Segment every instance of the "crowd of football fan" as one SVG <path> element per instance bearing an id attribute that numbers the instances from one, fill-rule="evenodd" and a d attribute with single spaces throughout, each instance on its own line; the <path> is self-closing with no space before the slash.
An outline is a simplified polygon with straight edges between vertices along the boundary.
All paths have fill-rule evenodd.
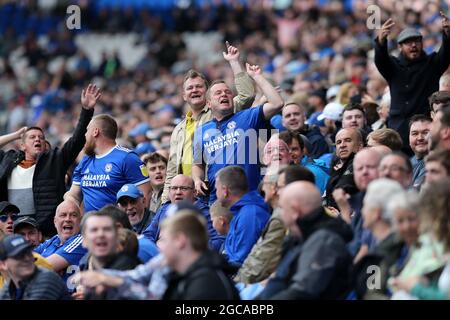
<path id="1" fill-rule="evenodd" d="M 12 26 L 5 28 L 0 40 L 1 63 L 0 88 L 0 123 L 4 132 L 0 137 L 0 299 L 154 299 L 252 300 L 257 299 L 450 299 L 450 20 L 437 1 L 415 0 L 408 4 L 390 1 L 373 1 L 382 8 L 382 26 L 373 33 L 365 25 L 367 3 L 355 0 L 346 9 L 341 1 L 294 0 L 282 11 L 250 0 L 247 7 L 230 0 L 227 5 L 173 10 L 171 27 L 142 9 L 135 20 L 131 11 L 92 10 L 86 22 L 91 31 L 138 31 L 153 47 L 133 71 L 125 69 L 117 55 L 106 56 L 96 71 L 75 44 L 71 32 L 49 33 L 45 48 L 32 33 L 22 35 Z M 224 37 L 222 61 L 198 69 L 179 34 L 185 31 L 219 31 Z M 64 64 L 52 74 L 46 61 L 62 56 L 77 57 L 77 67 L 70 73 Z M 31 18 L 32 7 L 10 4 L 0 8 L 0 14 L 19 11 Z M 22 73 L 12 65 L 15 55 L 22 54 L 29 64 Z"/>

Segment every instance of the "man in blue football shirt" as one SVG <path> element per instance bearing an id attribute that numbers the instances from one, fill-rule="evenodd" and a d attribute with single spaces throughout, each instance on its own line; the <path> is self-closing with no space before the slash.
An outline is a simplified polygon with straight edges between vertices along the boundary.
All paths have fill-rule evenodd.
<path id="1" fill-rule="evenodd" d="M 264 77 L 259 66 L 246 63 L 247 72 L 255 81 L 267 99 L 264 105 L 242 111 L 234 114 L 233 97 L 232 91 L 224 81 L 215 81 L 208 90 L 206 95 L 208 107 L 212 110 L 214 118 L 197 129 L 194 136 L 194 164 L 192 168 L 192 175 L 197 193 L 204 196 L 208 189 L 204 181 L 205 177 L 205 166 L 207 165 L 207 176 L 209 184 L 209 203 L 212 204 L 216 200 L 215 185 L 215 174 L 221 169 L 229 165 L 240 165 L 244 170 L 249 182 L 249 190 L 256 190 L 261 179 L 260 166 L 258 152 L 258 144 L 259 130 L 267 128 L 266 121 L 281 110 L 284 101 L 276 90 Z"/>
<path id="2" fill-rule="evenodd" d="M 151 186 L 150 186 L 147 168 L 135 153 L 116 144 L 116 140 L 118 128 L 116 121 L 110 116 L 105 114 L 101 114 L 94 117 L 87 127 L 86 142 L 84 149 L 85 155 L 74 171 L 73 182 L 70 190 L 65 194 L 64 199 L 70 199 L 79 204 L 83 198 L 85 213 L 94 210 L 98 210 L 108 204 L 115 204 L 117 193 L 123 185 L 131 183 L 136 185 L 145 194 L 149 194 Z M 147 198 L 146 206 L 149 204 Z"/>
<path id="3" fill-rule="evenodd" d="M 87 251 L 82 245 L 83 238 L 80 233 L 81 214 L 78 205 L 71 201 L 67 200 L 61 203 L 56 209 L 54 224 L 58 233 L 33 250 L 43 256 L 52 266 L 54 271 L 60 274 L 68 287 L 69 292 L 73 292 L 75 288 L 68 280 L 69 277 L 79 270 L 79 260 L 85 255 Z"/>

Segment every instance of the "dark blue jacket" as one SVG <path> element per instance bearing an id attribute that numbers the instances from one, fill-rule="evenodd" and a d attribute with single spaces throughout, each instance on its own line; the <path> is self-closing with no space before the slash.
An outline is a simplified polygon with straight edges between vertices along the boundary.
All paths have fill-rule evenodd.
<path id="1" fill-rule="evenodd" d="M 314 126 L 307 126 L 307 130 L 302 130 L 300 133 L 306 136 L 311 144 L 313 149 L 309 150 L 308 149 L 310 157 L 314 159 L 318 158 L 324 154 L 329 153 L 330 151 L 330 147 L 321 133 L 318 127 Z"/>
<path id="2" fill-rule="evenodd" d="M 269 219 L 270 218 L 269 209 L 263 198 L 255 191 L 252 191 L 245 194 L 241 199 L 231 206 L 230 210 L 233 214 L 233 219 L 231 220 L 229 232 L 225 241 L 225 252 L 229 262 L 235 265 L 241 265 L 251 250 L 253 246 L 257 241 L 261 233 Z"/>
<path id="3" fill-rule="evenodd" d="M 216 251 L 219 251 L 221 246 L 225 239 L 223 236 L 218 235 L 212 224 L 209 212 L 209 208 L 207 204 L 202 200 L 195 201 L 195 206 L 199 209 L 207 221 L 208 227 L 209 240 L 209 244 L 210 248 Z M 148 238 L 155 243 L 156 243 L 160 236 L 160 225 L 163 220 L 167 217 L 167 211 L 171 204 L 171 201 L 165 203 L 159 208 L 150 224 L 148 226 L 143 232 L 144 237 Z"/>

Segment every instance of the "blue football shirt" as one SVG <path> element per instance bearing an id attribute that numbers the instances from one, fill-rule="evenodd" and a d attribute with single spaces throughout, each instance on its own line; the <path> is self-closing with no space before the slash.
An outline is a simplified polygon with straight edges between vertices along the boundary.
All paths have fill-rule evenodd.
<path id="1" fill-rule="evenodd" d="M 207 164 L 207 170 L 206 174 L 208 178 L 210 194 L 209 203 L 213 203 L 216 199 L 215 180 L 215 176 L 218 171 L 223 168 L 230 165 L 237 165 L 242 167 L 246 174 L 248 181 L 250 190 L 256 190 L 261 180 L 260 163 L 258 145 L 258 139 L 261 133 L 261 129 L 267 128 L 262 105 L 258 107 L 247 109 L 224 118 L 220 121 L 214 119 L 204 124 L 197 129 L 194 136 L 194 163 L 200 163 Z"/>
<path id="2" fill-rule="evenodd" d="M 139 185 L 149 181 L 148 172 L 146 166 L 133 151 L 117 145 L 111 151 L 101 156 L 85 156 L 75 169 L 73 177 L 73 184 L 80 185 L 83 195 L 85 212 L 99 209 L 108 204 L 116 204 L 116 194 L 124 184 L 131 184 Z"/>
<path id="3" fill-rule="evenodd" d="M 58 234 L 49 239 L 44 242 L 33 250 L 46 258 L 54 254 L 57 254 L 66 260 L 70 265 L 64 270 L 63 270 L 61 275 L 68 288 L 68 292 L 74 292 L 75 288 L 73 284 L 68 281 L 69 277 L 79 271 L 79 263 L 82 257 L 87 253 L 87 249 L 85 249 L 82 245 L 83 238 L 80 233 L 74 235 L 68 239 L 62 245 Z"/>

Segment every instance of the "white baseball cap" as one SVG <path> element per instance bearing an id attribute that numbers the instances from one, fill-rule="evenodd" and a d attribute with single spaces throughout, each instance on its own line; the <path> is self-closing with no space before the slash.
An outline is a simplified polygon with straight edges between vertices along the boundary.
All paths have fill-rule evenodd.
<path id="1" fill-rule="evenodd" d="M 326 105 L 322 113 L 316 119 L 320 121 L 324 119 L 329 119 L 337 121 L 341 120 L 341 117 L 344 110 L 344 106 L 339 103 L 335 102 L 331 102 Z"/>
<path id="2" fill-rule="evenodd" d="M 338 85 L 333 85 L 327 90 L 326 95 L 327 100 L 331 100 L 329 99 L 336 97 L 340 89 L 340 86 Z"/>

